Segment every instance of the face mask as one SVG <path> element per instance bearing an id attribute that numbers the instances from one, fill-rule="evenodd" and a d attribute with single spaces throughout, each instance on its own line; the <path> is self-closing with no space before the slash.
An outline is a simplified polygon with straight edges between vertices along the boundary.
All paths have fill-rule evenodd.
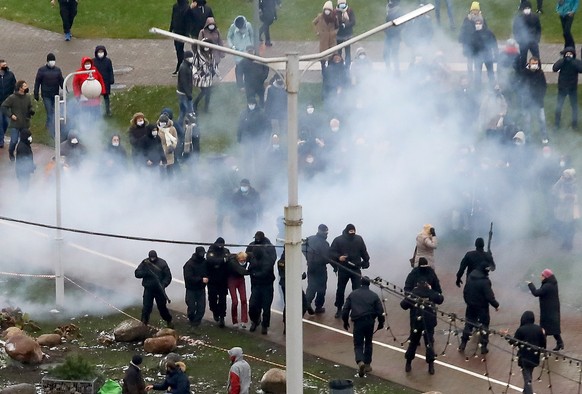
<path id="1" fill-rule="evenodd" d="M 559 166 L 563 168 L 564 166 L 565 168 L 565 161 L 560 161 L 559 164 Z"/>
<path id="2" fill-rule="evenodd" d="M 254 110 L 256 106 L 255 104 L 249 104 L 248 107 L 250 110 Z"/>
<path id="3" fill-rule="evenodd" d="M 334 133 L 339 131 L 339 128 L 337 127 L 332 127 L 331 129 L 332 133 L 333 131 Z"/>
<path id="4" fill-rule="evenodd" d="M 97 56 L 99 57 L 97 58 L 103 58 L 105 56 L 104 52 L 98 52 Z"/>
<path id="5" fill-rule="evenodd" d="M 52 68 L 56 65 L 56 61 L 52 60 L 50 62 L 49 60 L 47 64 L 48 66 L 48 67 Z"/>
<path id="6" fill-rule="evenodd" d="M 539 64 L 530 64 L 530 70 L 533 70 L 534 71 L 539 69 Z"/>
<path id="7" fill-rule="evenodd" d="M 150 257 L 149 260 L 150 262 L 154 262 L 156 259 L 152 257 Z"/>
<path id="8" fill-rule="evenodd" d="M 117 147 L 119 146 L 119 141 L 113 141 L 112 144 L 112 146 Z"/>
<path id="9" fill-rule="evenodd" d="M 530 15 L 531 13 L 531 8 L 525 8 L 523 11 L 524 15 Z"/>
<path id="10" fill-rule="evenodd" d="M 309 164 L 312 164 L 314 162 L 314 158 L 311 156 L 310 156 L 306 158 L 306 162 Z"/>
<path id="11" fill-rule="evenodd" d="M 308 114 L 312 114 L 314 112 L 314 108 L 307 108 L 307 112 Z"/>
<path id="12" fill-rule="evenodd" d="M 91 64 L 85 64 L 84 67 L 85 70 L 90 70 L 91 68 Z"/>
<path id="13" fill-rule="evenodd" d="M 28 137 L 29 144 L 30 143 L 32 142 L 32 136 Z"/>
<path id="14" fill-rule="evenodd" d="M 482 24 L 476 24 L 475 27 L 476 30 L 478 31 L 482 30 L 483 26 Z"/>
<path id="15" fill-rule="evenodd" d="M 25 88 L 27 89 L 24 89 L 24 94 L 28 94 L 29 92 L 29 88 Z"/>
<path id="16" fill-rule="evenodd" d="M 571 60 L 573 57 L 574 56 L 570 54 L 566 54 L 568 55 L 565 55 L 566 60 Z"/>
<path id="17" fill-rule="evenodd" d="M 160 122 L 159 125 L 160 127 L 165 128 L 167 124 L 166 122 Z"/>
<path id="18" fill-rule="evenodd" d="M 211 49 L 207 47 L 203 47 L 205 48 L 203 50 L 207 52 L 208 51 Z"/>
<path id="19" fill-rule="evenodd" d="M 358 58 L 361 59 L 365 59 L 366 57 L 366 55 L 359 55 Z"/>
<path id="20" fill-rule="evenodd" d="M 330 15 L 331 14 L 331 10 L 327 9 L 325 10 L 324 11 L 325 16 L 326 15 Z"/>
<path id="21" fill-rule="evenodd" d="M 194 57 L 188 57 L 190 58 L 186 58 L 186 61 L 192 64 L 194 59 L 192 58 Z"/>
<path id="22" fill-rule="evenodd" d="M 244 193 L 248 192 L 249 188 L 248 186 L 241 186 L 240 189 L 242 193 Z"/>
<path id="23" fill-rule="evenodd" d="M 143 121 L 145 120 L 137 120 L 136 122 L 137 126 L 143 126 L 145 122 Z"/>
<path id="24" fill-rule="evenodd" d="M 78 140 L 77 138 L 73 138 L 71 141 L 71 144 L 75 145 L 78 144 Z"/>
<path id="25" fill-rule="evenodd" d="M 158 135 L 158 131 L 157 130 L 153 130 L 155 131 L 151 131 L 153 132 L 151 133 L 153 137 L 156 137 Z"/>
<path id="26" fill-rule="evenodd" d="M 272 145 L 273 149 L 279 149 L 280 147 L 280 145 L 278 144 L 274 144 Z"/>
<path id="27" fill-rule="evenodd" d="M 208 24 L 208 29 L 212 31 L 213 30 L 214 30 L 216 26 L 214 24 L 210 24 L 209 26 Z"/>
<path id="28" fill-rule="evenodd" d="M 347 9 L 347 4 L 339 4 L 338 7 L 338 9 L 343 10 Z"/>

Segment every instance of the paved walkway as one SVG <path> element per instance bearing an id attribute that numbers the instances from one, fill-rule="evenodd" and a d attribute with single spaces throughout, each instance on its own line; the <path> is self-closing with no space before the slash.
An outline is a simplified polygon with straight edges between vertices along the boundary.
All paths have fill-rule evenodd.
<path id="1" fill-rule="evenodd" d="M 64 42 L 62 34 L 44 30 L 14 22 L 0 19 L 0 58 L 4 58 L 18 78 L 33 82 L 37 69 L 45 63 L 47 53 L 51 52 L 55 53 L 58 65 L 65 74 L 72 72 L 80 67 L 81 58 L 85 56 L 94 56 L 94 48 L 98 45 L 105 45 L 116 70 L 116 82 L 122 87 L 129 87 L 135 85 L 172 85 L 176 83 L 171 74 L 175 66 L 175 52 L 171 39 L 74 39 L 69 42 Z M 292 50 L 305 54 L 316 53 L 318 49 L 316 42 L 287 42 L 275 41 L 273 48 L 264 48 L 264 56 L 280 56 Z M 454 71 L 464 71 L 464 59 L 457 43 L 449 42 L 440 48 L 450 61 L 450 68 Z M 366 49 L 370 57 L 378 68 L 383 67 L 382 56 L 382 41 L 364 41 L 361 45 Z M 542 44 L 540 49 L 542 58 L 545 62 L 545 70 L 559 55 L 562 45 L 556 44 Z M 224 81 L 232 81 L 234 77 L 233 67 L 235 63 L 230 55 L 221 62 L 220 68 Z M 315 62 L 303 79 L 306 83 L 320 80 L 319 63 Z M 401 51 L 401 59 L 405 69 L 407 60 L 412 58 L 411 49 L 403 45 Z M 548 73 L 549 83 L 556 78 L 556 74 Z M 353 53 L 356 47 L 360 45 L 354 45 Z"/>

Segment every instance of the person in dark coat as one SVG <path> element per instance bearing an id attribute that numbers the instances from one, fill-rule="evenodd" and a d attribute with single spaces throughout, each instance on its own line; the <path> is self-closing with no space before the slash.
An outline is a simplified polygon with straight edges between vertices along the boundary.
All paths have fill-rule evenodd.
<path id="1" fill-rule="evenodd" d="M 499 304 L 495 298 L 489 277 L 489 271 L 486 266 L 480 266 L 474 269 L 468 277 L 463 292 L 464 300 L 466 304 L 465 320 L 465 325 L 462 336 L 459 351 L 464 351 L 467 343 L 474 329 L 477 328 L 480 332 L 480 336 L 479 340 L 481 348 L 481 354 L 488 354 L 488 331 L 490 320 L 489 305 L 493 306 L 497 312 L 499 308 Z"/>
<path id="2" fill-rule="evenodd" d="M 71 29 L 74 23 L 75 18 L 77 14 L 78 6 L 78 0 L 50 0 L 53 7 L 57 1 L 58 1 L 61 19 L 64 33 L 65 41 L 70 41 L 72 37 Z"/>
<path id="3" fill-rule="evenodd" d="M 44 105 L 47 117 L 45 125 L 51 136 L 54 138 L 55 129 L 54 114 L 55 96 L 59 94 L 59 89 L 63 87 L 64 80 L 61 69 L 56 66 L 56 56 L 52 53 L 48 53 L 46 59 L 47 61 L 45 65 L 39 68 L 36 75 L 33 93 L 34 98 L 37 102 L 41 97 Z"/>
<path id="4" fill-rule="evenodd" d="M 185 364 L 181 362 L 168 361 L 166 365 L 166 375 L 164 381 L 160 383 L 146 386 L 146 391 L 158 390 L 173 394 L 190 394 L 190 383 L 188 377 L 185 372 L 186 368 Z"/>
<path id="5" fill-rule="evenodd" d="M 566 47 L 559 53 L 564 56 L 559 59 L 553 64 L 552 69 L 555 72 L 559 72 L 558 81 L 558 91 L 557 102 L 555 110 L 555 127 L 560 129 L 561 121 L 561 113 L 565 99 L 569 96 L 572 114 L 572 128 L 577 129 L 578 123 L 578 99 L 577 94 L 578 78 L 578 74 L 582 72 L 582 61 L 576 59 L 575 47 Z"/>
<path id="6" fill-rule="evenodd" d="M 16 82 L 13 94 L 9 95 L 0 105 L 0 109 L 4 116 L 9 119 L 8 128 L 10 135 L 10 140 L 8 152 L 10 161 L 15 161 L 14 152 L 19 139 L 20 132 L 25 129 L 30 129 L 31 119 L 35 113 L 32 102 L 32 97 L 28 94 L 29 90 L 28 85 L 23 79 Z"/>
<path id="7" fill-rule="evenodd" d="M 213 245 L 209 247 L 208 252 L 206 256 L 208 269 L 208 293 L 209 309 L 212 311 L 214 320 L 219 323 L 219 328 L 224 328 L 227 304 L 226 299 L 228 291 L 228 281 L 229 261 L 230 251 L 225 246 L 225 241 L 222 237 L 218 237 Z"/>
<path id="8" fill-rule="evenodd" d="M 238 229 L 240 236 L 248 236 L 248 233 L 252 231 L 258 223 L 262 213 L 262 209 L 261 200 L 259 192 L 250 185 L 250 181 L 247 179 L 242 179 L 240 182 L 240 187 L 232 196 L 233 218 L 233 226 Z"/>
<path id="9" fill-rule="evenodd" d="M 107 57 L 107 52 L 106 47 L 102 45 L 98 45 L 95 49 L 95 56 L 93 60 L 94 65 L 102 76 L 104 83 L 105 92 L 106 93 L 102 94 L 104 101 L 105 109 L 105 113 L 107 116 L 111 116 L 110 102 L 111 86 L 115 83 L 113 66 L 111 59 Z"/>
<path id="10" fill-rule="evenodd" d="M 205 250 L 203 246 L 198 246 L 191 258 L 187 261 L 183 267 L 184 280 L 186 291 L 185 299 L 187 306 L 187 315 L 191 327 L 194 328 L 200 325 L 205 313 L 206 305 L 206 299 L 205 290 L 209 281 L 207 265 L 207 261 L 205 258 Z"/>
<path id="11" fill-rule="evenodd" d="M 286 133 L 287 126 L 287 94 L 284 81 L 280 75 L 275 74 L 271 80 L 271 82 L 265 90 L 265 103 L 264 101 L 265 108 L 264 112 L 267 120 L 271 122 L 271 133 Z"/>
<path id="12" fill-rule="evenodd" d="M 179 111 L 178 124 L 183 127 L 185 118 L 188 114 L 193 112 L 193 68 L 194 56 L 192 51 L 185 51 L 184 56 L 184 60 L 181 64 L 178 71 L 177 92 L 179 107 Z"/>
<path id="13" fill-rule="evenodd" d="M 261 108 L 257 106 L 256 100 L 253 97 L 247 100 L 247 107 L 241 112 L 237 128 L 237 142 L 245 144 L 250 144 L 254 146 L 259 145 L 265 146 L 268 141 L 268 128 L 266 116 Z"/>
<path id="14" fill-rule="evenodd" d="M 410 293 L 416 287 L 419 282 L 424 282 L 428 284 L 430 288 L 440 294 L 442 293 L 442 289 L 438 278 L 433 268 L 429 266 L 427 259 L 423 257 L 419 258 L 419 262 L 418 266 L 413 268 L 406 278 L 405 283 L 404 289 L 405 293 Z"/>
<path id="15" fill-rule="evenodd" d="M 485 65 L 487 72 L 489 85 L 492 89 L 495 83 L 493 64 L 496 60 L 498 53 L 497 39 L 493 33 L 484 23 L 483 18 L 477 18 L 474 23 L 475 31 L 470 35 L 469 42 L 470 54 L 474 67 L 474 77 L 473 82 L 476 87 L 481 87 L 481 77 L 483 64 Z"/>
<path id="16" fill-rule="evenodd" d="M 80 168 L 87 156 L 87 150 L 85 146 L 74 131 L 71 131 L 67 137 L 67 139 L 61 143 L 61 156 L 65 156 L 67 165 L 71 168 L 76 169 Z"/>
<path id="17" fill-rule="evenodd" d="M 334 261 L 334 270 L 337 274 L 338 279 L 336 292 L 335 305 L 337 310 L 334 318 L 340 318 L 345 296 L 345 291 L 348 281 L 351 281 L 353 291 L 357 289 L 361 286 L 361 269 L 368 269 L 370 257 L 367 251 L 366 245 L 362 237 L 356 234 L 356 227 L 352 224 L 348 224 L 340 236 L 336 237 L 332 242 L 329 252 L 330 259 Z"/>
<path id="18" fill-rule="evenodd" d="M 155 125 L 151 125 L 142 112 L 136 112 L 130 121 L 130 127 L 128 128 L 129 140 L 132 149 L 131 154 L 134 164 L 141 166 L 142 164 L 142 157 L 144 156 L 142 139 L 147 135 L 151 133 Z"/>
<path id="19" fill-rule="evenodd" d="M 173 33 L 185 36 L 189 36 L 189 25 L 190 7 L 187 0 L 176 0 L 176 2 L 173 6 L 169 31 Z M 174 40 L 174 45 L 176 54 L 177 62 L 175 70 L 171 75 L 177 75 L 180 66 L 184 58 L 184 42 Z M 198 35 L 194 38 L 198 39 Z"/>
<path id="20" fill-rule="evenodd" d="M 488 267 L 489 271 L 494 271 L 496 267 L 494 260 L 490 252 L 485 252 L 484 249 L 485 244 L 483 238 L 479 237 L 475 240 L 475 250 L 467 252 L 460 263 L 459 269 L 456 275 L 456 286 L 460 288 L 463 283 L 462 278 L 466 269 L 466 273 L 467 279 L 471 272 L 475 269 L 482 266 Z"/>
<path id="21" fill-rule="evenodd" d="M 571 251 L 573 247 L 573 241 L 576 230 L 576 222 L 578 218 L 575 212 L 578 208 L 578 200 L 577 189 L 576 172 L 574 168 L 567 168 L 562 171 L 562 174 L 557 182 L 553 185 L 551 189 L 554 207 L 554 224 L 556 235 L 561 242 L 560 248 L 565 251 Z"/>
<path id="22" fill-rule="evenodd" d="M 249 331 L 254 332 L 260 324 L 262 328 L 261 333 L 267 335 L 270 324 L 271 311 L 270 310 L 274 294 L 274 288 L 273 284 L 275 280 L 274 268 L 277 256 L 275 248 L 271 242 L 261 230 L 255 233 L 254 241 L 250 243 L 246 249 L 246 253 L 251 256 L 248 268 L 251 281 L 251 294 L 249 302 L 249 317 L 251 321 L 251 326 Z"/>
<path id="23" fill-rule="evenodd" d="M 146 386 L 141 372 L 142 356 L 138 355 L 134 355 L 131 360 L 129 365 L 125 372 L 123 380 L 122 389 L 122 394 L 146 394 Z"/>
<path id="24" fill-rule="evenodd" d="M 520 326 L 516 331 L 513 338 L 508 339 L 509 343 L 518 347 L 518 366 L 521 367 L 524 384 L 523 394 L 533 394 L 532 383 L 532 376 L 534 368 L 539 365 L 540 359 L 540 349 L 545 349 L 546 345 L 546 336 L 542 327 L 535 323 L 535 317 L 533 311 L 525 311 L 521 317 Z M 528 346 L 532 344 L 535 348 Z"/>
<path id="25" fill-rule="evenodd" d="M 444 299 L 441 292 L 431 287 L 431 285 L 421 278 L 414 287 L 400 303 L 401 308 L 405 310 L 410 310 L 410 326 L 409 345 L 405 355 L 406 362 L 405 371 L 410 373 L 411 369 L 411 363 L 415 356 L 416 350 L 422 337 L 424 340 L 426 351 L 426 361 L 428 364 L 428 370 L 431 375 L 435 373 L 434 366 L 435 355 L 434 348 L 434 329 L 437 324 L 437 312 L 433 304 L 439 305 L 443 303 Z M 425 269 L 433 270 L 427 264 Z M 420 266 L 415 268 L 419 270 Z"/>
<path id="26" fill-rule="evenodd" d="M 539 297 L 540 313 L 540 325 L 544 330 L 546 335 L 552 335 L 556 341 L 556 345 L 553 351 L 559 351 L 564 349 L 564 343 L 561 336 L 560 315 L 560 304 L 558 286 L 557 280 L 553 273 L 550 269 L 544 269 L 541 274 L 541 286 L 538 290 L 535 285 L 528 281 L 527 284 L 533 296 Z"/>
<path id="27" fill-rule="evenodd" d="M 524 117 L 524 132 L 532 133 L 531 121 L 532 115 L 538 118 L 539 123 L 540 133 L 542 137 L 542 143 L 547 144 L 549 141 L 546 125 L 546 119 L 544 107 L 544 100 L 547 88 L 547 84 L 544 72 L 541 68 L 540 60 L 536 57 L 531 57 L 525 69 L 520 72 L 521 82 L 521 100 L 522 110 Z"/>
<path id="28" fill-rule="evenodd" d="M 260 41 L 263 41 L 263 35 L 264 37 L 265 45 L 270 48 L 272 45 L 270 33 L 270 27 L 274 22 L 277 18 L 277 0 L 259 0 L 259 18 L 262 23 L 259 29 L 259 37 Z"/>
<path id="29" fill-rule="evenodd" d="M 2 104 L 10 95 L 14 93 L 17 80 L 13 72 L 9 70 L 6 60 L 0 58 L 0 104 Z M 4 135 L 8 129 L 8 125 L 10 120 L 8 115 L 4 114 L 4 112 L 0 110 L 0 148 L 3 148 L 4 144 Z"/>
<path id="30" fill-rule="evenodd" d="M 147 134 L 140 140 L 141 144 L 141 151 L 143 154 L 141 161 L 142 168 L 147 168 L 152 170 L 159 169 L 163 169 L 167 163 L 161 140 L 158 134 L 158 128 L 154 126 L 151 130 L 151 132 Z"/>
<path id="31" fill-rule="evenodd" d="M 322 70 L 323 79 L 322 84 L 322 90 L 324 102 L 328 108 L 338 111 L 338 107 L 344 104 L 345 92 L 350 85 L 348 66 L 340 55 L 336 53 L 332 56 L 330 61 L 326 62 L 324 67 Z"/>
<path id="32" fill-rule="evenodd" d="M 16 147 L 16 159 L 15 164 L 16 176 L 19 182 L 21 191 L 27 191 L 29 186 L 30 179 L 36 168 L 33 158 L 33 153 L 31 148 L 32 136 L 29 129 L 23 129 L 20 133 L 20 139 L 18 144 Z"/>
<path id="33" fill-rule="evenodd" d="M 269 73 L 269 68 L 265 65 L 246 58 L 243 58 L 238 64 L 244 79 L 244 84 L 247 101 L 249 103 L 251 99 L 255 99 L 261 109 L 264 107 L 264 95 L 265 89 L 264 85 Z M 246 50 L 247 53 L 255 55 L 255 51 L 254 47 L 250 46 Z"/>
<path id="34" fill-rule="evenodd" d="M 169 267 L 167 263 L 164 259 L 159 258 L 155 250 L 151 250 L 148 255 L 148 258 L 144 259 L 135 270 L 135 277 L 142 279 L 142 286 L 144 287 L 143 298 L 143 304 L 141 316 L 141 320 L 145 325 L 149 324 L 150 315 L 153 309 L 153 302 L 155 301 L 159 312 L 161 316 L 166 322 L 169 328 L 173 328 L 172 317 L 167 307 L 168 298 L 165 292 L 165 288 L 172 282 L 172 275 Z"/>
<path id="35" fill-rule="evenodd" d="M 473 34 L 476 30 L 475 23 L 478 20 L 482 20 L 484 26 L 487 26 L 486 21 L 480 10 L 480 5 L 478 1 L 472 1 L 469 12 L 462 22 L 459 34 L 458 41 L 462 47 L 463 54 L 467 59 L 467 67 L 469 79 L 473 81 L 474 65 L 472 54 L 471 43 Z"/>
<path id="36" fill-rule="evenodd" d="M 345 42 L 353 37 L 353 30 L 356 23 L 356 17 L 352 7 L 348 6 L 347 0 L 337 0 L 337 5 L 335 11 L 335 15 L 338 21 L 338 29 L 336 39 L 338 44 Z M 345 53 L 345 63 L 348 68 L 351 64 L 351 47 L 349 46 L 344 47 Z M 340 50 L 339 54 L 341 55 L 342 51 Z"/>
<path id="37" fill-rule="evenodd" d="M 327 265 L 329 262 L 329 244 L 327 240 L 328 232 L 328 227 L 324 224 L 319 224 L 317 234 L 307 237 L 302 246 L 302 250 L 307 262 L 307 280 L 306 299 L 309 305 L 315 300 L 315 313 L 320 314 L 326 312 L 324 307 L 328 276 L 327 271 Z"/>
<path id="38" fill-rule="evenodd" d="M 195 39 L 199 39 L 199 34 L 204 27 L 208 17 L 214 17 L 214 15 L 211 7 L 207 5 L 207 0 L 194 0 L 191 5 L 189 13 L 187 17 L 188 24 L 190 31 L 190 37 Z"/>
<path id="39" fill-rule="evenodd" d="M 120 142 L 120 138 L 119 134 L 114 134 L 111 138 L 111 143 L 107 145 L 104 154 L 104 163 L 105 167 L 104 169 L 104 173 L 109 175 L 118 173 L 118 171 L 124 172 L 128 166 L 127 159 L 127 155 L 126 151 Z"/>
<path id="40" fill-rule="evenodd" d="M 354 326 L 353 331 L 353 340 L 356 365 L 358 365 L 358 373 L 360 377 L 364 377 L 366 373 L 373 371 L 371 366 L 373 351 L 373 338 L 375 321 L 378 320 L 377 331 L 381 330 L 384 326 L 385 320 L 384 312 L 380 298 L 377 294 L 369 289 L 370 281 L 367 277 L 363 277 L 361 281 L 361 287 L 352 291 L 347 298 L 342 310 L 341 315 L 344 329 L 349 330 L 349 319 L 351 318 Z"/>
<path id="41" fill-rule="evenodd" d="M 519 68 L 521 69 L 525 68 L 527 62 L 528 52 L 529 50 L 534 58 L 540 58 L 539 45 L 542 29 L 539 16 L 535 13 L 532 13 L 532 5 L 528 0 L 521 2 L 518 13 L 514 18 L 512 27 L 513 35 L 519 46 L 520 53 L 519 64 Z"/>
<path id="42" fill-rule="evenodd" d="M 401 40 L 402 27 L 398 26 L 393 26 L 393 27 L 384 31 L 385 36 L 384 41 L 384 46 L 383 57 L 387 71 L 392 72 L 398 77 L 400 70 L 399 52 L 402 39 Z M 400 6 L 400 0 L 389 0 L 387 6 L 385 22 L 389 22 L 402 16 L 403 12 Z"/>

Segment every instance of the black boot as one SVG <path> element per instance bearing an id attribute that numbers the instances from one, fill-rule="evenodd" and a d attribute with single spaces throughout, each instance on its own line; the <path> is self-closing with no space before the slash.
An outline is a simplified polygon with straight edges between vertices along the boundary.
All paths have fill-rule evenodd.
<path id="1" fill-rule="evenodd" d="M 434 375 L 435 372 L 434 367 L 434 362 L 429 362 L 428 365 L 428 371 L 430 375 Z"/>
<path id="2" fill-rule="evenodd" d="M 224 328 L 225 326 L 225 324 L 224 317 L 220 317 L 219 320 L 219 326 L 220 328 Z"/>
<path id="3" fill-rule="evenodd" d="M 466 339 L 462 339 L 462 340 L 458 348 L 458 349 L 460 352 L 464 352 L 465 349 L 467 344 L 467 340 Z"/>
<path id="4" fill-rule="evenodd" d="M 406 360 L 405 368 L 405 372 L 411 372 L 411 360 Z"/>
<path id="5" fill-rule="evenodd" d="M 341 317 L 341 308 L 337 308 L 337 310 L 334 316 L 337 320 L 338 319 Z"/>

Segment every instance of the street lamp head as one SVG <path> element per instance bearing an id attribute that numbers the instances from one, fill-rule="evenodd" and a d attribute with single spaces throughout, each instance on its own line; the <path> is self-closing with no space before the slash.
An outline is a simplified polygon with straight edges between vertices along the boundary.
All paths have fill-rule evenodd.
<path id="1" fill-rule="evenodd" d="M 88 77 L 83 83 L 81 87 L 81 91 L 83 95 L 89 99 L 94 99 L 100 96 L 102 91 L 102 87 L 100 82 L 94 78 L 91 72 Z"/>

